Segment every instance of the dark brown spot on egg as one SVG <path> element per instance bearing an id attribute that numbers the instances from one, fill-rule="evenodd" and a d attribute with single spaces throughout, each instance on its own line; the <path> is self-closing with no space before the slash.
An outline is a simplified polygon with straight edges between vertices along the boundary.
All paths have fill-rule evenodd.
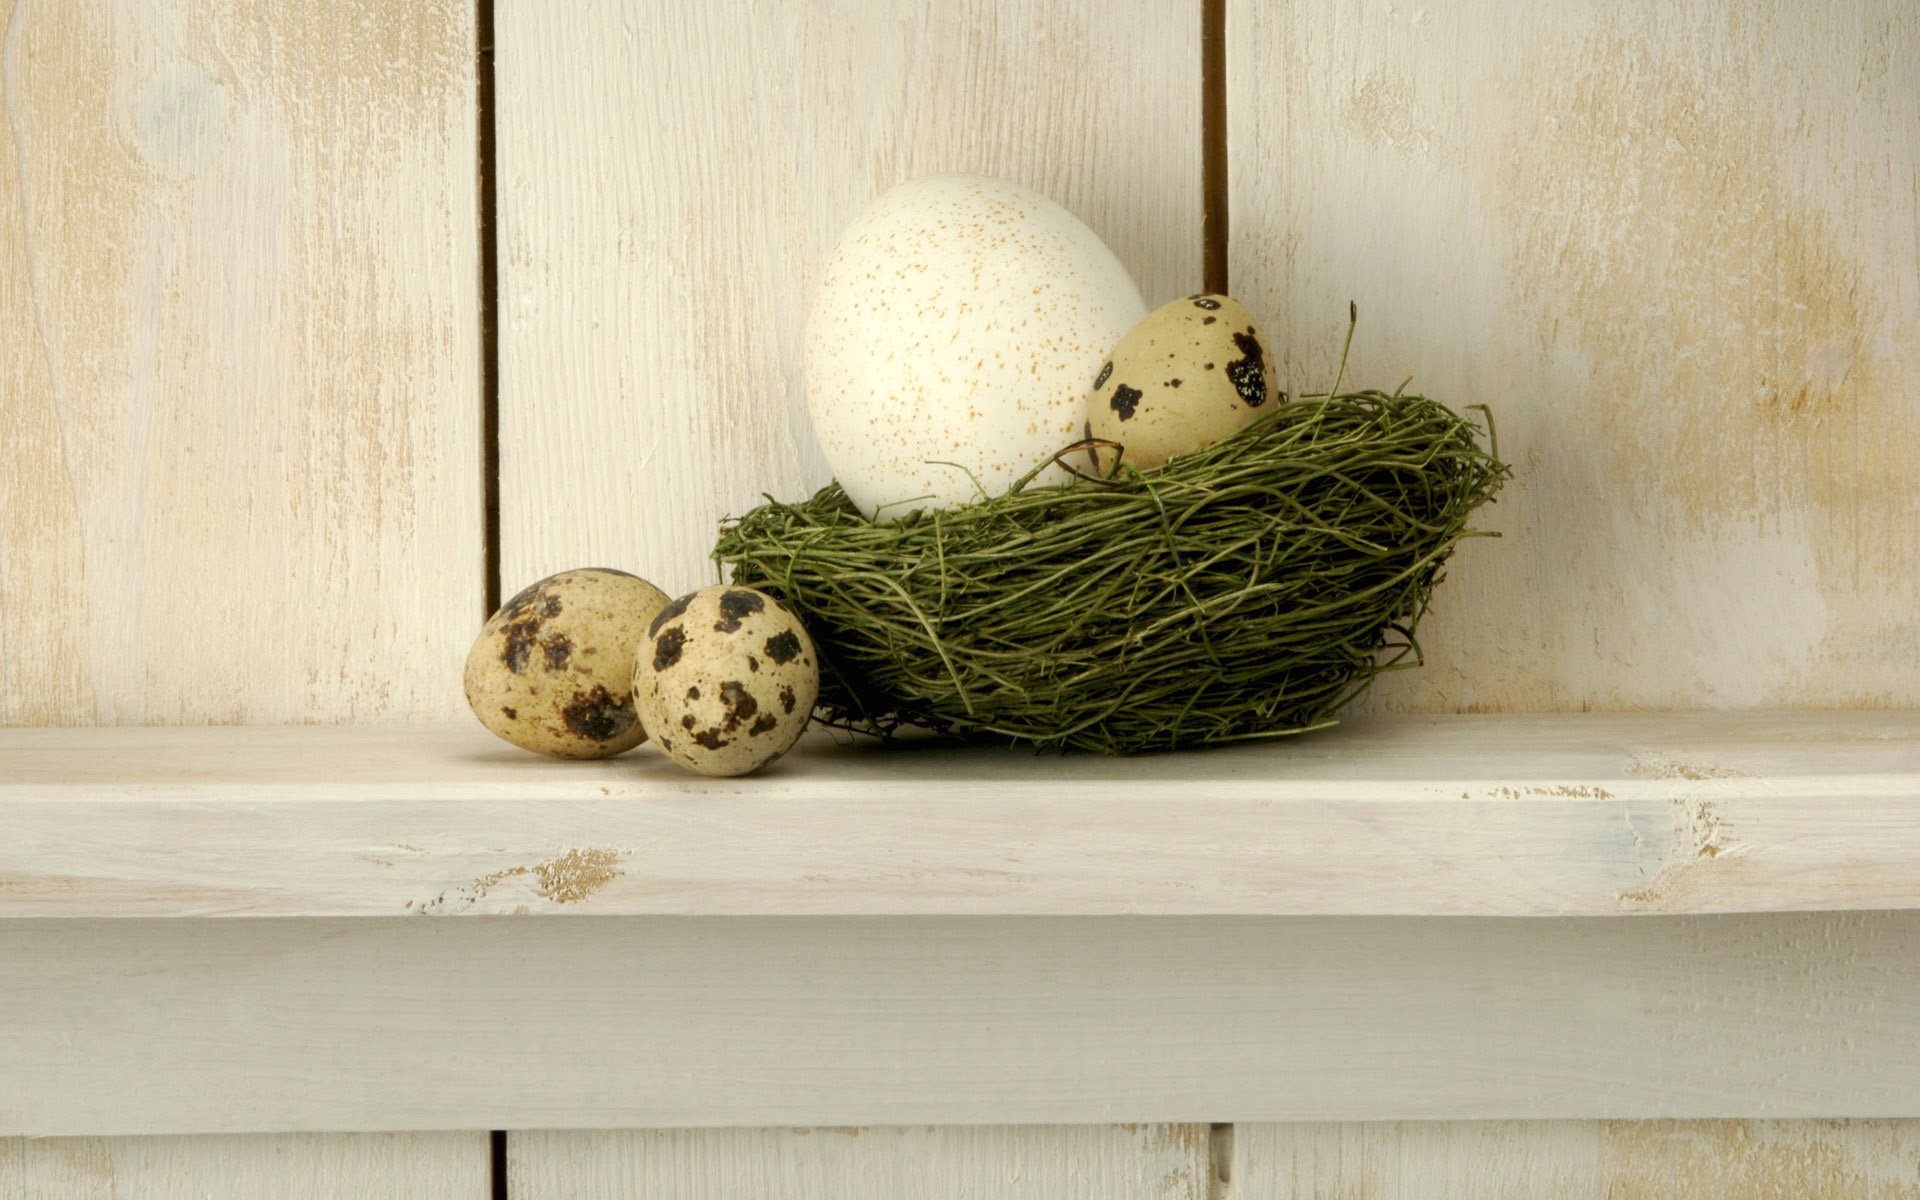
<path id="1" fill-rule="evenodd" d="M 764 598 L 757 593 L 745 590 L 726 590 L 721 596 L 719 602 L 720 619 L 715 624 L 715 631 L 729 633 L 737 631 L 745 616 L 764 610 Z"/>
<path id="2" fill-rule="evenodd" d="M 1215 363 L 1209 362 L 1204 365 L 1204 369 L 1209 370 L 1215 369 Z"/>
<path id="3" fill-rule="evenodd" d="M 747 659 L 750 671 L 757 673 L 760 669 L 759 661 L 756 657 L 749 655 Z"/>
<path id="4" fill-rule="evenodd" d="M 514 617 L 521 615 L 521 610 L 530 609 L 535 598 L 540 594 L 541 584 L 536 583 L 515 594 L 502 608 L 501 613 Z"/>
<path id="5" fill-rule="evenodd" d="M 501 711 L 509 720 L 517 720 L 517 710 L 510 706 L 502 706 Z"/>
<path id="6" fill-rule="evenodd" d="M 709 750 L 715 751 L 729 744 L 729 740 L 721 736 L 718 730 L 709 728 L 693 735 L 693 741 Z"/>
<path id="7" fill-rule="evenodd" d="M 576 693 L 574 699 L 561 711 L 566 728 L 577 735 L 590 740 L 604 742 L 618 738 L 633 729 L 636 719 L 630 696 L 614 698 L 604 686 L 597 685 L 590 693 Z"/>
<path id="8" fill-rule="evenodd" d="M 772 730 L 778 723 L 778 719 L 771 713 L 767 713 L 760 716 L 749 729 L 749 736 L 757 736 Z"/>
<path id="9" fill-rule="evenodd" d="M 692 598 L 691 593 L 673 600 L 656 615 L 649 624 L 649 636 L 657 635 L 664 624 L 684 613 Z"/>
<path id="10" fill-rule="evenodd" d="M 1204 296 L 1192 297 L 1195 307 L 1208 311 L 1218 310 L 1221 306 L 1218 300 Z"/>
<path id="11" fill-rule="evenodd" d="M 795 632 L 789 630 L 768 638 L 763 647 L 765 652 L 775 663 L 784 665 L 789 662 L 801 652 L 799 639 Z"/>
<path id="12" fill-rule="evenodd" d="M 1203 319 L 1203 324 L 1208 325 L 1216 323 L 1218 317 L 1208 316 Z"/>
<path id="13" fill-rule="evenodd" d="M 572 649 L 572 643 L 566 635 L 557 633 L 550 636 L 541 643 L 546 665 L 549 670 L 561 670 L 566 668 Z"/>
<path id="14" fill-rule="evenodd" d="M 756 699 L 739 681 L 731 681 L 721 684 L 721 699 L 726 711 L 723 728 L 725 732 L 732 732 L 743 722 L 752 717 L 759 711 Z"/>
<path id="15" fill-rule="evenodd" d="M 690 701 L 698 701 L 701 697 L 701 689 L 697 686 L 690 686 L 687 691 L 686 698 Z"/>
<path id="16" fill-rule="evenodd" d="M 1143 394 L 1140 390 L 1123 384 L 1117 384 L 1109 405 L 1122 421 L 1131 419 Z"/>
<path id="17" fill-rule="evenodd" d="M 1096 378 L 1093 384 L 1093 389 L 1097 390 L 1104 386 L 1111 374 L 1113 367 L 1112 361 L 1108 361 L 1101 369 Z"/>
<path id="18" fill-rule="evenodd" d="M 538 619 L 508 623 L 504 628 L 505 639 L 502 654 L 503 663 L 515 674 L 524 674 L 540 627 Z"/>
<path id="19" fill-rule="evenodd" d="M 1183 380 L 1177 377 L 1169 380 L 1166 386 L 1176 389 L 1182 386 Z"/>
<path id="20" fill-rule="evenodd" d="M 683 728 L 691 730 L 696 723 L 696 718 L 691 712 L 683 715 L 680 722 Z"/>
<path id="21" fill-rule="evenodd" d="M 658 738 L 660 746 L 664 750 L 671 751 L 673 747 L 673 743 L 665 737 Z"/>
<path id="22" fill-rule="evenodd" d="M 1266 401 L 1267 395 L 1262 359 L 1262 349 L 1252 327 L 1244 333 L 1235 332 L 1231 337 L 1243 356 L 1227 365 L 1226 374 L 1243 403 L 1251 407 L 1258 407 Z"/>
<path id="23" fill-rule="evenodd" d="M 782 686 L 778 694 L 779 699 L 784 711 L 788 713 L 793 712 L 797 700 L 795 692 L 791 686 Z"/>
<path id="24" fill-rule="evenodd" d="M 563 607 L 561 599 L 557 596 L 547 594 L 540 610 L 542 618 L 551 618 L 559 615 Z"/>
<path id="25" fill-rule="evenodd" d="M 653 668 L 657 671 L 664 671 L 679 661 L 686 642 L 685 630 L 679 626 L 675 626 L 661 633 L 655 638 L 654 645 Z"/>

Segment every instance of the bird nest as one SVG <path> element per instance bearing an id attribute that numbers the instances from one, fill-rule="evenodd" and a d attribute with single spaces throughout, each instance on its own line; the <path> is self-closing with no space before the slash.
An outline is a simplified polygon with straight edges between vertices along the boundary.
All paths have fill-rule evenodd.
<path id="1" fill-rule="evenodd" d="M 884 736 L 906 725 L 1056 748 L 1135 753 L 1284 736 L 1325 726 L 1381 672 L 1420 664 L 1416 629 L 1449 556 L 1463 537 L 1487 536 L 1467 523 L 1510 474 L 1496 455 L 1490 412 L 1479 424 L 1424 396 L 1365 391 L 1287 401 L 1228 439 L 1174 459 L 1158 469 L 1056 486 L 1031 486 L 1032 475 L 1004 495 L 880 524 L 865 518 L 835 483 L 801 504 L 771 501 L 723 525 L 714 555 L 736 582 L 770 592 L 800 615 L 818 644 L 823 670 L 817 721 Z M 1088 462 L 1084 442 L 1054 461 Z"/>

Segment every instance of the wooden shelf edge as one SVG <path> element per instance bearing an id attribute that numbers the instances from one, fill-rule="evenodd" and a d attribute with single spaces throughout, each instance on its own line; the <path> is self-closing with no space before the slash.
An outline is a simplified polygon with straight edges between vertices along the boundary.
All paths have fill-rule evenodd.
<path id="1" fill-rule="evenodd" d="M 1920 909 L 1920 713 L 1878 712 L 1370 718 L 1308 737 L 1221 751 L 1114 761 L 920 745 L 875 749 L 817 736 L 763 777 L 708 781 L 681 774 L 648 749 L 608 762 L 562 764 L 522 755 L 471 726 L 0 730 L 0 919 L 483 916 L 1540 916 Z"/>

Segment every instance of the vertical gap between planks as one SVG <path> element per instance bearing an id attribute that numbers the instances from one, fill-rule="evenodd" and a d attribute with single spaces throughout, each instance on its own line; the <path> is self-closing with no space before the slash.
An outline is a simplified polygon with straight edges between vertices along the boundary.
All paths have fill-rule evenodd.
<path id="1" fill-rule="evenodd" d="M 507 1131 L 495 1130 L 490 1133 L 489 1160 L 490 1200 L 509 1200 L 508 1178 Z"/>
<path id="2" fill-rule="evenodd" d="M 1228 172 L 1226 60 L 1226 0 L 1201 0 L 1201 95 L 1204 289 L 1210 293 L 1229 293 L 1228 254 Z M 1207 1200 L 1231 1200 L 1234 1125 L 1215 1122 L 1209 1126 Z"/>
<path id="3" fill-rule="evenodd" d="M 1234 1149 L 1234 1125 L 1230 1123 L 1214 1123 L 1209 1127 L 1208 1200 L 1230 1200 L 1233 1196 L 1232 1165 Z"/>
<path id="4" fill-rule="evenodd" d="M 483 540 L 484 605 L 483 620 L 499 608 L 501 600 L 500 465 L 499 409 L 500 377 L 495 58 L 495 0 L 476 0 L 476 116 L 478 207 L 477 219 L 480 261 L 480 383 L 482 412 Z"/>
<path id="5" fill-rule="evenodd" d="M 498 258 L 495 53 L 495 0 L 475 0 L 476 60 L 475 86 L 477 191 L 477 227 L 480 261 L 480 314 L 482 431 L 484 619 L 498 609 L 501 597 L 499 477 L 500 473 L 499 411 L 500 358 L 498 328 Z M 493 1129 L 489 1135 L 489 1200 L 508 1200 L 507 1132 Z"/>
<path id="6" fill-rule="evenodd" d="M 1228 255 L 1229 226 L 1226 60 L 1226 0 L 1202 0 L 1201 86 L 1204 289 L 1209 292 L 1224 294 L 1229 292 Z"/>

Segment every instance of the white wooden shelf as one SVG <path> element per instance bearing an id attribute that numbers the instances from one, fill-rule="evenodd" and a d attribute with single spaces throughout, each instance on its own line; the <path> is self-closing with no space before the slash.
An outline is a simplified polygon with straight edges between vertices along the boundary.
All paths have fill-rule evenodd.
<path id="1" fill-rule="evenodd" d="M 517 752 L 473 726 L 0 730 L 0 918 L 562 914 L 647 916 L 1368 915 L 1526 916 L 1920 908 L 1920 713 L 1374 717 L 1294 740 L 1234 749 L 1118 760 L 907 744 L 888 748 L 817 735 L 769 772 L 741 780 L 698 780 L 646 749 L 608 762 L 557 762 Z"/>
<path id="2" fill-rule="evenodd" d="M 761 778 L 704 782 L 644 751 L 606 764 L 538 761 L 469 727 L 19 730 L 0 733 L 0 1134 L 1097 1122 L 1911 1115 L 1920 1111 L 1920 911 L 1920 901 L 1920 716 L 1875 714 L 1378 718 L 1282 744 L 1122 761 L 816 740 Z"/>

